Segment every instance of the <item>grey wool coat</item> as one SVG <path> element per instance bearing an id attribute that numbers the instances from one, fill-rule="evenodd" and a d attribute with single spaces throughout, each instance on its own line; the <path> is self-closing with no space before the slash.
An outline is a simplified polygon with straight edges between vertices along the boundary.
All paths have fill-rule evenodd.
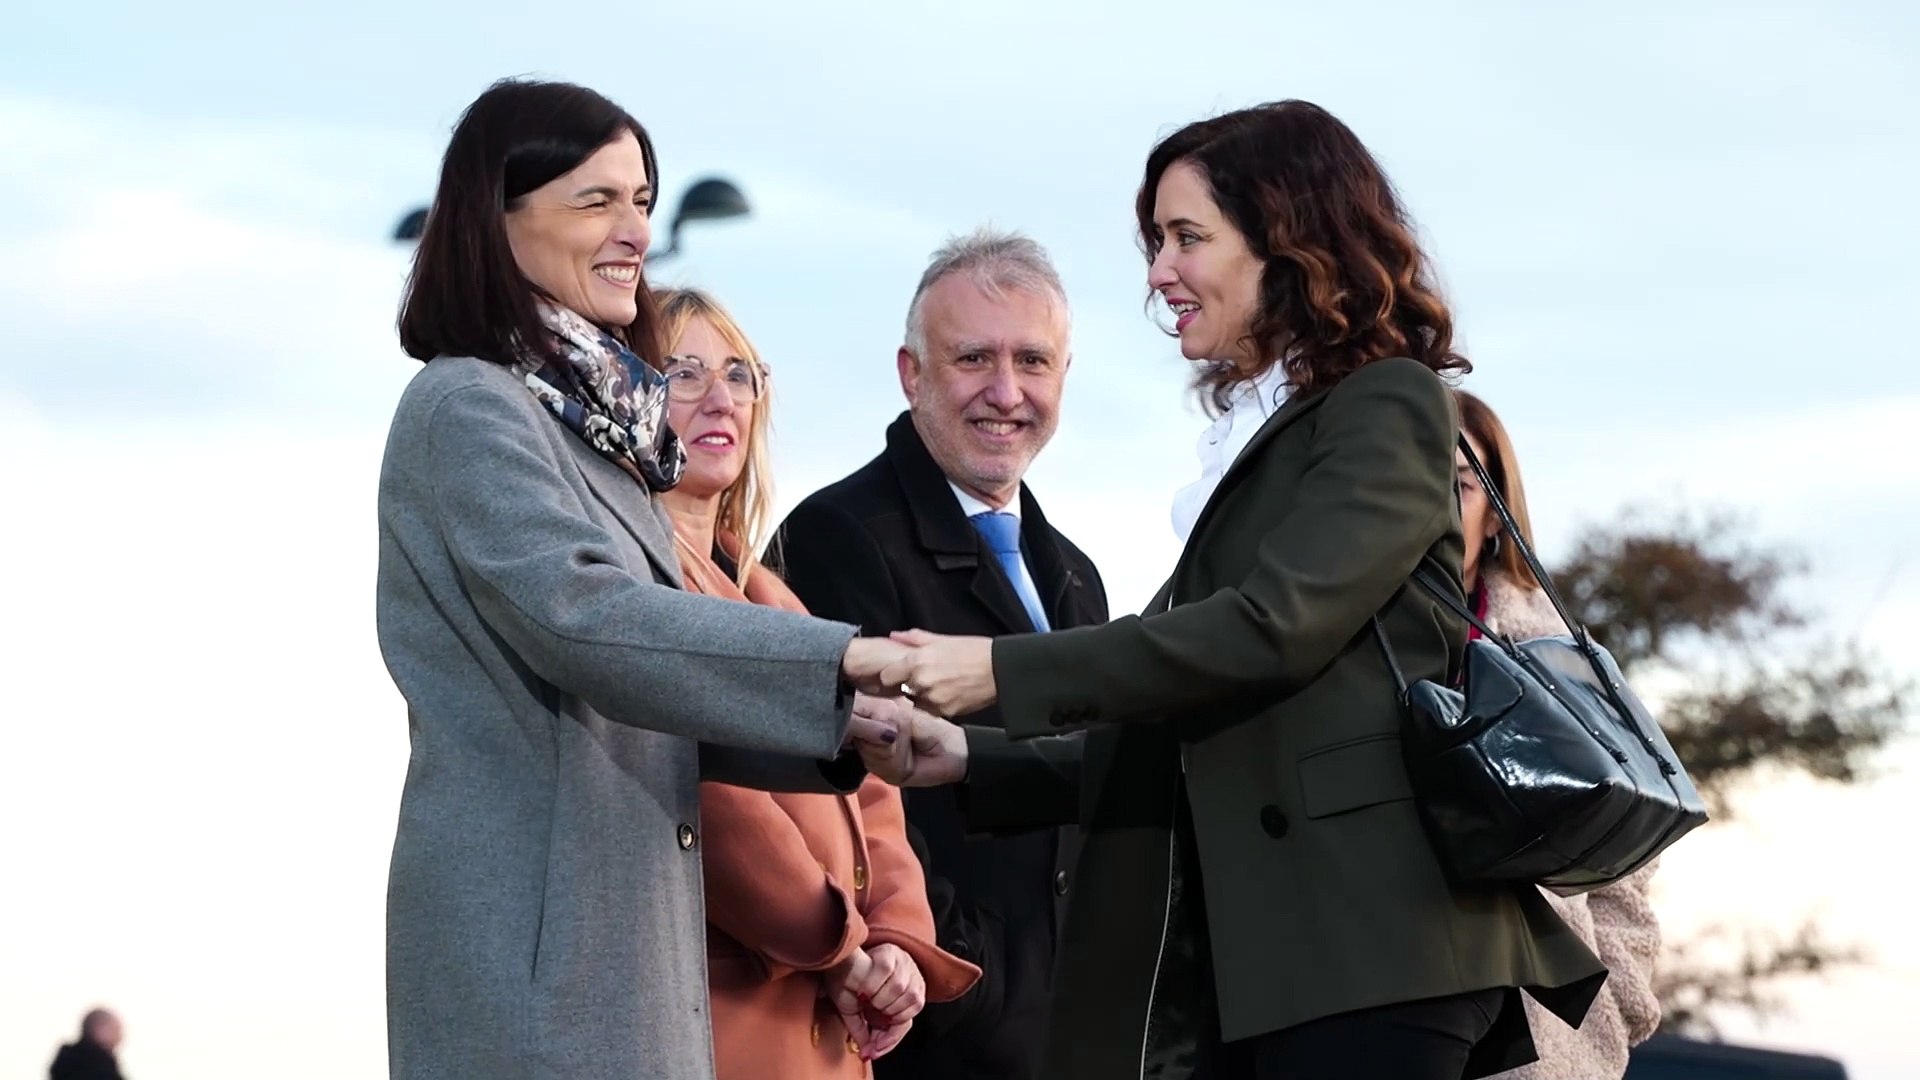
<path id="1" fill-rule="evenodd" d="M 564 427 L 509 370 L 479 359 L 442 357 L 427 364 L 404 392 L 391 428 L 379 484 L 378 638 L 385 661 L 408 707 L 411 749 L 391 866 L 388 907 L 389 1058 L 394 1080 L 703 1080 L 712 1076 L 696 785 L 704 778 L 779 790 L 850 790 L 863 774 L 838 755 L 851 707 L 838 667 L 855 628 L 792 613 L 680 592 L 668 520 L 639 484 Z"/>

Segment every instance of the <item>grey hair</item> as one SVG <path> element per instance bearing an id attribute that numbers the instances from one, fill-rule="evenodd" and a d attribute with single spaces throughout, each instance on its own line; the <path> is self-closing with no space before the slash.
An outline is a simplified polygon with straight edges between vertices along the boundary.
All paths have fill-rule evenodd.
<path id="1" fill-rule="evenodd" d="M 1070 318 L 1070 309 L 1061 280 L 1046 250 L 1039 243 L 1018 232 L 997 230 L 988 225 L 963 236 L 950 237 L 933 255 L 914 292 L 906 317 L 905 348 L 917 358 L 923 358 L 926 347 L 923 302 L 926 292 L 943 279 L 958 274 L 964 275 L 990 297 L 998 298 L 1010 290 L 1050 296 Z"/>

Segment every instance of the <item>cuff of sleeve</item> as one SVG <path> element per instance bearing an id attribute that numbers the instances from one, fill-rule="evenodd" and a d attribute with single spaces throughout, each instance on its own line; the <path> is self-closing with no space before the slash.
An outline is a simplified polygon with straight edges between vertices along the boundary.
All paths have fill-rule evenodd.
<path id="1" fill-rule="evenodd" d="M 908 953 L 919 969 L 925 984 L 926 1000 L 930 1002 L 949 1002 L 958 999 L 974 986 L 981 977 L 981 970 L 977 965 L 956 957 L 914 934 L 885 927 L 870 926 L 865 945 L 869 949 L 880 944 L 892 944 Z"/>
<path id="2" fill-rule="evenodd" d="M 821 775 L 835 792 L 842 794 L 854 794 L 868 777 L 868 771 L 858 753 L 851 750 L 845 750 L 833 759 L 821 761 L 819 765 Z"/>
<path id="3" fill-rule="evenodd" d="M 1085 629 L 1071 629 L 1044 634 L 1024 634 L 994 639 L 991 653 L 998 703 L 1007 736 L 1014 739 L 1063 734 L 1083 728 L 1099 719 L 1097 707 L 1091 702 L 1077 703 L 1055 700 L 1063 646 Z"/>
<path id="4" fill-rule="evenodd" d="M 1008 733 L 996 728 L 968 725 L 963 728 L 968 750 L 967 774 L 954 788 L 967 830 L 972 833 L 992 833 L 1003 828 L 1012 815 L 1004 797 L 1007 786 L 1004 781 L 1009 770 L 1004 753 L 1008 745 Z"/>

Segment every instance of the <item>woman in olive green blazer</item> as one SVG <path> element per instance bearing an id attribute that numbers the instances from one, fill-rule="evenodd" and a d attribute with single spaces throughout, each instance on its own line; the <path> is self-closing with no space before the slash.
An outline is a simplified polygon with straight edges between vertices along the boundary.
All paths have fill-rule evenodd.
<path id="1" fill-rule="evenodd" d="M 1453 467 L 1458 418 L 1442 376 L 1469 366 L 1451 347 L 1451 321 L 1386 177 L 1341 122 L 1307 102 L 1280 102 L 1188 125 L 1152 151 L 1138 202 L 1139 226 L 1152 260 L 1148 282 L 1174 313 L 1183 355 L 1198 362 L 1221 419 L 1201 448 L 1205 473 L 1174 510 L 1189 539 L 1173 575 L 1146 614 L 1091 628 L 992 640 L 903 635 L 920 648 L 882 676 L 940 715 L 960 716 L 998 700 L 1007 731 L 967 733 L 924 719 L 899 745 L 923 754 L 921 783 L 939 779 L 938 758 L 967 767 L 967 804 L 979 827 L 1012 827 L 1063 803 L 1061 785 L 1077 786 L 1085 841 L 1062 947 L 1045 1075 L 1072 1079 L 1402 1077 L 1448 1080 L 1485 1075 L 1532 1059 L 1520 989 L 1572 1024 L 1580 1020 L 1606 972 L 1534 888 L 1461 888 L 1443 876 L 1415 810 L 1401 749 L 1402 716 L 1394 683 L 1367 623 L 1378 612 L 1410 677 L 1445 678 L 1462 653 L 1466 628 L 1406 580 L 1424 558 L 1458 586 L 1463 546 Z M 1087 729 L 1080 769 L 1064 768 L 1079 740 L 1019 741 Z"/>

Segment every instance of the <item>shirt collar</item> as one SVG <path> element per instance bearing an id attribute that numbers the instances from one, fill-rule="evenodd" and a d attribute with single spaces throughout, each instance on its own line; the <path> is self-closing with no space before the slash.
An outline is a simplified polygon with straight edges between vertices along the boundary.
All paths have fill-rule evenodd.
<path id="1" fill-rule="evenodd" d="M 998 512 L 1010 514 L 1016 518 L 1020 518 L 1020 500 L 1017 496 L 1004 507 L 996 509 L 949 480 L 948 484 L 958 501 L 964 515 L 970 519 L 982 513 Z"/>
<path id="2" fill-rule="evenodd" d="M 1274 363 L 1253 380 L 1243 383 L 1236 393 L 1231 407 L 1238 407 L 1243 401 L 1257 406 L 1261 418 L 1271 417 L 1285 402 L 1291 393 L 1283 363 Z"/>

